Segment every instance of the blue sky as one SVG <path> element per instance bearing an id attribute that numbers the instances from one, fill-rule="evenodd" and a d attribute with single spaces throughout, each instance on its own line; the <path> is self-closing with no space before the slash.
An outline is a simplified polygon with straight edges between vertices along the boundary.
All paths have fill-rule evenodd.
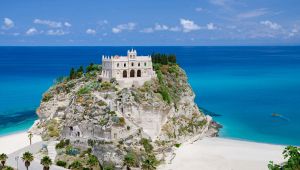
<path id="1" fill-rule="evenodd" d="M 109 45 L 211 45 L 300 45 L 300 0 L 295 0 L 213 0 L 111 0 L 107 1 L 97 0 L 0 0 L 0 45 Z"/>

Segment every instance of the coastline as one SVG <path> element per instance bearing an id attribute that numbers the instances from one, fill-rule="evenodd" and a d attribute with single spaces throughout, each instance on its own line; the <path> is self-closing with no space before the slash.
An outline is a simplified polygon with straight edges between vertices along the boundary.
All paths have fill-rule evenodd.
<path id="1" fill-rule="evenodd" d="M 256 169 L 261 170 L 268 170 L 267 164 L 272 160 L 276 163 L 280 163 L 284 161 L 282 154 L 283 150 L 286 146 L 281 145 L 261 143 L 216 137 L 211 138 L 206 138 L 196 141 L 192 143 L 185 143 L 176 150 L 174 154 L 171 158 L 167 160 L 165 164 L 161 165 L 159 169 L 164 170 L 196 169 L 200 168 L 206 170 L 241 170 L 239 169 L 248 170 Z"/>
<path id="2" fill-rule="evenodd" d="M 26 131 L 20 132 L 15 133 L 3 136 L 0 136 L 0 153 L 10 154 L 18 150 L 30 145 L 27 130 Z M 33 134 L 32 143 L 33 144 L 42 141 L 41 136 Z"/>

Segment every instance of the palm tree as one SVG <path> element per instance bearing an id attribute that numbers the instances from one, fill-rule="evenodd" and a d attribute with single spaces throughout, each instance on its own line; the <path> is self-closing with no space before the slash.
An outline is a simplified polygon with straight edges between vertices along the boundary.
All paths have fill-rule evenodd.
<path id="1" fill-rule="evenodd" d="M 87 163 L 89 166 L 91 170 L 93 170 L 93 167 L 97 165 L 98 164 L 98 160 L 96 156 L 92 155 L 90 155 L 88 160 Z"/>
<path id="2" fill-rule="evenodd" d="M 30 131 L 28 135 L 28 136 L 30 143 L 31 146 L 32 142 L 33 135 Z"/>
<path id="3" fill-rule="evenodd" d="M 29 167 L 31 162 L 33 161 L 34 157 L 32 154 L 33 153 L 28 152 L 24 152 L 26 153 L 23 153 L 22 159 L 25 163 L 26 169 L 28 170 L 28 166 Z"/>
<path id="4" fill-rule="evenodd" d="M 5 163 L 8 158 L 9 157 L 5 154 L 3 152 L 0 156 L 0 160 L 3 167 L 5 166 Z"/>
<path id="5" fill-rule="evenodd" d="M 45 170 L 49 170 L 51 165 L 52 165 L 52 161 L 48 156 L 44 156 L 41 160 L 41 162 L 39 162 L 43 165 L 43 169 Z"/>

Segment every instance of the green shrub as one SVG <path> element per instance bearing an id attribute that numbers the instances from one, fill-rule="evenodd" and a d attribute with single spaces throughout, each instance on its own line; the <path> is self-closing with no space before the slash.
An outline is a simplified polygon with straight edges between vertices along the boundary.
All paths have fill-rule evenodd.
<path id="1" fill-rule="evenodd" d="M 112 163 L 104 163 L 103 168 L 103 170 L 115 170 L 115 165 Z"/>
<path id="2" fill-rule="evenodd" d="M 100 66 L 92 63 L 90 65 L 86 67 L 86 72 L 88 73 L 94 71 L 100 71 Z"/>
<path id="3" fill-rule="evenodd" d="M 79 161 L 74 161 L 73 163 L 69 165 L 69 169 L 76 170 L 80 170 L 84 167 L 83 166 Z"/>
<path id="4" fill-rule="evenodd" d="M 119 124 L 120 126 L 124 126 L 125 125 L 125 121 L 124 117 L 119 117 Z"/>
<path id="5" fill-rule="evenodd" d="M 178 148 L 182 145 L 180 143 L 176 143 L 174 146 Z"/>
<path id="6" fill-rule="evenodd" d="M 140 142 L 140 144 L 142 144 L 146 152 L 150 153 L 151 151 L 152 153 L 153 147 L 148 139 L 144 138 L 142 138 Z"/>
<path id="7" fill-rule="evenodd" d="M 274 162 L 272 161 L 270 161 L 268 165 L 269 170 L 282 170 L 280 169 L 287 170 L 299 170 L 300 168 L 300 147 L 290 146 L 288 146 L 284 149 L 283 154 L 284 158 L 288 160 L 287 161 L 280 165 L 272 163 Z"/>
<path id="8" fill-rule="evenodd" d="M 100 100 L 102 101 L 97 102 L 98 106 L 102 107 L 103 106 L 107 106 L 107 105 L 104 101 Z"/>
<path id="9" fill-rule="evenodd" d="M 123 161 L 127 166 L 132 167 L 137 167 L 139 166 L 139 162 L 138 157 L 136 153 L 132 151 L 128 152 L 125 156 Z"/>
<path id="10" fill-rule="evenodd" d="M 165 86 L 160 86 L 159 91 L 159 92 L 162 96 L 163 100 L 167 102 L 169 105 L 171 102 L 171 97 L 169 93 L 169 89 Z"/>
<path id="11" fill-rule="evenodd" d="M 56 163 L 57 166 L 64 167 L 65 168 L 67 164 L 65 161 L 58 160 Z"/>
<path id="12" fill-rule="evenodd" d="M 87 94 L 91 91 L 89 87 L 85 86 L 85 87 L 80 88 L 77 93 L 79 96 L 82 95 Z"/>

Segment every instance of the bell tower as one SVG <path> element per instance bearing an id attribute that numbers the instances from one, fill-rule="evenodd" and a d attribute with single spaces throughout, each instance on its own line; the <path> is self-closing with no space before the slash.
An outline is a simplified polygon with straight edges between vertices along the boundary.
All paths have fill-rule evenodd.
<path id="1" fill-rule="evenodd" d="M 133 50 L 128 50 L 127 53 L 128 58 L 131 59 L 135 59 L 137 55 L 137 54 L 136 50 L 135 50 L 131 49 Z"/>

